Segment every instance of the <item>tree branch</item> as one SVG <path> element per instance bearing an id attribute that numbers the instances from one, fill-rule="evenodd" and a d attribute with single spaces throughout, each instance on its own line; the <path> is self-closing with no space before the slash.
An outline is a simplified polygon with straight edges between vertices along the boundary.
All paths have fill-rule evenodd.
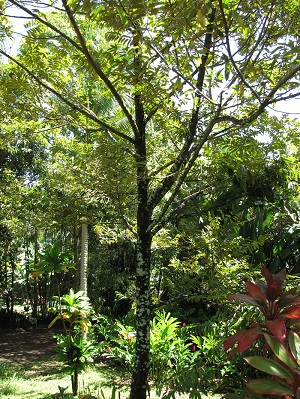
<path id="1" fill-rule="evenodd" d="M 14 0 L 7 0 L 12 4 L 21 9 L 38 21 L 49 28 L 57 33 L 66 40 L 79 51 L 84 54 L 89 64 L 106 85 L 120 106 L 129 122 L 134 133 L 138 131 L 135 123 L 131 115 L 127 109 L 119 94 L 112 83 L 92 56 L 87 48 L 84 40 L 78 26 L 70 9 L 65 0 L 62 1 L 71 24 L 75 32 L 80 43 L 80 45 L 59 29 L 55 26 L 39 16 L 39 15 L 33 12 L 29 9 L 18 2 Z M 125 138 L 130 136 L 124 135 Z M 132 139 L 129 140 L 132 142 Z"/>
<path id="2" fill-rule="evenodd" d="M 254 97 L 260 101 L 259 97 L 255 90 L 247 83 L 243 75 L 237 66 L 234 59 L 233 60 L 229 38 L 229 30 L 223 7 L 223 1 L 219 0 L 219 5 L 222 18 L 224 27 L 225 34 L 225 38 L 228 56 L 230 61 L 242 83 L 249 89 L 254 96 Z"/>
<path id="3" fill-rule="evenodd" d="M 185 142 L 179 154 L 173 164 L 168 175 L 163 180 L 161 184 L 149 197 L 148 206 L 149 204 L 150 209 L 154 209 L 157 204 L 171 188 L 175 182 L 179 172 L 188 163 L 191 158 L 191 147 L 195 139 L 199 116 L 200 104 L 200 100 L 203 93 L 203 88 L 206 70 L 206 64 L 212 43 L 213 37 L 214 22 L 216 10 L 214 8 L 210 14 L 208 19 L 207 30 L 205 37 L 203 48 L 203 52 L 198 70 L 195 98 L 199 100 L 193 110 L 188 128 Z M 199 146 L 199 152 L 204 142 L 205 142 L 213 127 L 216 119 L 214 118 L 209 124 L 202 136 Z M 178 191 L 183 180 L 180 178 L 176 185 L 175 191 Z M 186 172 L 181 175 L 185 177 L 191 167 L 187 167 Z M 166 208 L 170 206 L 169 200 L 165 206 Z M 165 210 L 161 212 L 164 214 Z"/>
<path id="4" fill-rule="evenodd" d="M 82 49 L 82 51 L 86 58 L 89 64 L 106 85 L 121 108 L 125 115 L 135 135 L 138 135 L 138 128 L 132 116 L 125 105 L 121 97 L 110 80 L 101 68 L 99 64 L 93 57 L 87 47 L 84 39 L 72 12 L 68 5 L 66 0 L 62 0 L 63 5 L 65 9 L 71 24 L 78 39 Z"/>
<path id="5" fill-rule="evenodd" d="M 66 98 L 52 87 L 48 84 L 44 83 L 43 81 L 19 61 L 2 50 L 0 50 L 0 53 L 13 62 L 26 72 L 32 79 L 45 89 L 53 94 L 72 109 L 72 110 L 76 111 L 85 116 L 89 119 L 101 126 L 104 131 L 108 131 L 116 135 L 133 144 L 134 140 L 130 137 L 124 134 L 110 125 L 100 120 L 96 115 L 86 108 L 85 109 L 77 105 Z"/>
<path id="6" fill-rule="evenodd" d="M 193 166 L 199 154 L 199 152 L 208 138 L 212 130 L 216 123 L 218 123 L 218 119 L 214 117 L 209 123 L 207 127 L 202 135 L 200 141 L 196 144 L 192 155 L 187 162 L 185 167 L 178 179 L 174 188 L 170 196 L 166 202 L 158 216 L 153 221 L 149 227 L 149 231 L 159 231 L 154 229 L 160 222 L 165 216 L 168 210 L 172 204 L 186 178 L 187 175 Z M 178 176 L 178 172 L 172 176 L 168 175 L 168 177 L 172 177 L 172 186 L 174 183 L 175 177 Z M 157 198 L 152 198 L 152 203 L 156 204 L 158 200 Z"/>
<path id="7" fill-rule="evenodd" d="M 83 49 L 77 43 L 55 26 L 39 16 L 39 15 L 33 12 L 28 8 L 24 6 L 18 2 L 14 0 L 8 0 L 10 3 L 21 9 L 31 16 L 33 18 L 49 28 L 57 33 L 71 44 L 78 50 L 83 53 Z"/>

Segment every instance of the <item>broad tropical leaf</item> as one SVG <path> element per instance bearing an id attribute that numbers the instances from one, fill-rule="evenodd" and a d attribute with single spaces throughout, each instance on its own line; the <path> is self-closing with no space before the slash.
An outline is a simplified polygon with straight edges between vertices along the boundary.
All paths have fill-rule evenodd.
<path id="1" fill-rule="evenodd" d="M 292 319 L 300 319 L 300 305 L 295 305 L 288 308 L 287 308 L 281 312 L 280 316 Z"/>
<path id="2" fill-rule="evenodd" d="M 238 342 L 237 351 L 239 352 L 243 352 L 246 350 L 263 334 L 261 329 L 257 328 L 253 328 L 248 330 L 240 331 L 234 334 L 230 337 L 225 340 L 224 343 L 224 349 L 227 350 L 230 348 L 232 348 L 235 343 Z"/>
<path id="3" fill-rule="evenodd" d="M 277 357 L 279 359 L 291 369 L 296 369 L 297 365 L 295 361 L 291 355 L 282 343 L 278 342 L 278 340 L 274 337 L 268 334 L 264 333 L 264 336 L 267 342 L 271 349 Z"/>
<path id="4" fill-rule="evenodd" d="M 292 353 L 299 366 L 300 364 L 300 339 L 299 335 L 292 331 L 291 331 L 288 338 L 289 340 L 289 346 Z"/>
<path id="5" fill-rule="evenodd" d="M 269 320 L 266 322 L 267 326 L 271 332 L 280 342 L 284 342 L 286 338 L 286 326 L 283 320 L 279 318 L 278 318 L 274 320 Z"/>
<path id="6" fill-rule="evenodd" d="M 244 294 L 229 294 L 228 297 L 228 299 L 233 299 L 238 300 L 245 303 L 248 303 L 254 306 L 259 307 L 260 305 L 254 298 L 248 295 Z"/>
<path id="7" fill-rule="evenodd" d="M 286 268 L 283 269 L 274 276 L 274 279 L 277 284 L 281 287 L 282 287 L 284 282 L 286 278 Z"/>
<path id="8" fill-rule="evenodd" d="M 267 284 L 267 291 L 268 299 L 274 302 L 282 293 L 282 285 L 284 281 L 286 276 L 286 272 L 285 269 L 284 269 L 276 275 L 273 277 L 269 270 L 264 266 L 262 268 L 262 273 L 264 276 L 266 280 Z"/>
<path id="9" fill-rule="evenodd" d="M 284 378 L 292 382 L 294 381 L 294 379 L 293 375 L 289 372 L 285 366 L 281 364 L 274 360 L 258 356 L 253 356 L 251 357 L 244 358 L 249 364 L 257 369 L 272 375 L 279 377 Z"/>
<path id="10" fill-rule="evenodd" d="M 247 290 L 252 297 L 260 304 L 266 304 L 266 301 L 267 299 L 261 290 L 260 287 L 253 283 L 249 281 L 247 281 Z"/>
<path id="11" fill-rule="evenodd" d="M 285 395 L 291 395 L 294 393 L 291 387 L 290 386 L 283 382 L 271 379 L 256 379 L 258 380 L 253 380 L 246 383 L 246 386 L 253 391 L 260 394 Z"/>

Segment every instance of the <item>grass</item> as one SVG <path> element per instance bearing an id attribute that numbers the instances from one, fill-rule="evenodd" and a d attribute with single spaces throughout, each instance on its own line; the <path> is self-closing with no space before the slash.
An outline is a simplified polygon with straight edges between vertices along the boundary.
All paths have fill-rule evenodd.
<path id="1" fill-rule="evenodd" d="M 26 372 L 23 368 L 17 368 L 5 363 L 0 365 L 0 385 L 1 399 L 63 399 L 74 398 L 71 394 L 71 380 L 68 374 L 64 372 L 60 363 L 54 363 L 52 368 L 48 366 L 45 373 L 38 364 Z M 102 365 L 97 365 L 89 368 L 85 373 L 80 375 L 79 393 L 78 397 L 84 399 L 94 398 L 101 399 L 110 399 L 112 390 L 117 389 L 120 393 L 120 399 L 124 399 L 127 397 L 126 388 L 128 387 L 129 379 L 122 370 L 116 370 Z M 116 399 L 119 399 L 117 394 Z"/>
<path id="2" fill-rule="evenodd" d="M 45 363 L 37 364 L 28 371 L 19 367 L 17 368 L 3 362 L 0 366 L 0 385 L 1 399 L 69 399 L 74 398 L 71 394 L 71 380 L 68 374 L 64 372 L 60 363 L 53 364 L 52 367 L 48 364 L 44 372 L 40 365 L 45 366 Z M 124 372 L 124 368 L 113 368 L 107 365 L 93 365 L 84 373 L 80 375 L 79 392 L 78 399 L 128 399 L 129 393 L 130 375 Z M 151 393 L 151 399 L 159 399 L 154 393 Z M 188 397 L 180 396 L 181 399 L 185 399 Z"/>
<path id="3" fill-rule="evenodd" d="M 62 368 L 61 363 L 53 362 L 44 369 L 40 366 L 45 366 L 45 363 L 37 364 L 28 371 L 21 367 L 13 367 L 9 364 L 5 363 L 0 364 L 0 395 L 1 399 L 69 399 L 74 398 L 71 394 L 71 381 L 70 377 Z M 124 368 L 112 368 L 107 365 L 99 364 L 91 367 L 83 374 L 80 375 L 79 391 L 78 399 L 128 399 L 129 393 L 130 375 L 124 372 Z M 151 393 L 151 399 L 160 399 L 152 391 Z M 179 399 L 187 399 L 189 395 L 181 395 Z"/>

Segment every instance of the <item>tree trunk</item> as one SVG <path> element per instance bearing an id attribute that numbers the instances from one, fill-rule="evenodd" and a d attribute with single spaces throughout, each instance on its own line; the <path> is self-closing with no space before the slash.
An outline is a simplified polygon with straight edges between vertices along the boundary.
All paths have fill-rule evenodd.
<path id="1" fill-rule="evenodd" d="M 14 288 L 15 272 L 15 264 L 12 252 L 10 252 L 10 256 L 11 270 L 11 294 L 10 301 L 11 301 L 10 306 L 10 310 L 13 314 L 14 308 L 14 291 L 13 293 Z"/>
<path id="2" fill-rule="evenodd" d="M 81 246 L 81 252 L 80 273 L 80 291 L 83 291 L 85 296 L 89 295 L 88 294 L 87 289 L 87 275 L 88 253 L 88 227 L 87 223 L 83 219 L 82 223 Z"/>
<path id="3" fill-rule="evenodd" d="M 38 312 L 38 292 L 37 279 L 38 278 L 34 277 L 33 290 L 33 299 L 32 316 L 35 318 L 37 318 Z M 35 231 L 34 240 L 34 265 L 36 265 L 38 260 L 38 233 L 39 232 Z"/>
<path id="4" fill-rule="evenodd" d="M 149 181 L 147 173 L 147 163 L 145 139 L 145 127 L 143 121 L 143 111 L 139 104 L 140 99 L 138 95 L 136 97 L 136 117 L 141 135 L 136 141 L 137 167 L 137 181 L 138 197 L 137 220 L 137 259 L 136 282 L 136 343 L 135 362 L 132 375 L 130 399 L 146 399 L 148 384 L 150 341 L 150 312 L 151 306 L 150 283 L 151 245 L 152 237 L 149 231 L 151 216 L 151 212 L 148 206 L 148 189 Z"/>
<path id="5" fill-rule="evenodd" d="M 136 343 L 135 362 L 132 375 L 130 399 L 146 399 L 148 387 L 149 362 L 150 344 L 150 311 L 151 307 L 150 286 L 150 262 L 151 240 L 148 233 L 147 235 L 138 238 L 137 259 L 136 290 Z"/>
<path id="6" fill-rule="evenodd" d="M 30 267 L 30 255 L 31 257 L 29 246 L 29 242 L 28 244 L 26 240 L 25 245 L 25 269 L 26 281 L 26 285 L 25 285 L 27 293 L 27 298 L 25 299 L 28 299 L 31 306 L 32 308 L 33 306 L 32 287 L 30 280 L 31 280 Z"/>
<path id="7" fill-rule="evenodd" d="M 71 375 L 72 387 L 73 396 L 77 396 L 78 390 L 78 371 L 76 370 L 75 369 L 73 375 Z"/>
<path id="8" fill-rule="evenodd" d="M 74 276 L 74 289 L 77 291 L 79 291 L 80 283 L 80 265 L 79 258 L 80 260 L 79 251 L 79 231 L 76 223 L 74 224 L 73 235 L 73 260 L 76 268 L 76 272 Z"/>

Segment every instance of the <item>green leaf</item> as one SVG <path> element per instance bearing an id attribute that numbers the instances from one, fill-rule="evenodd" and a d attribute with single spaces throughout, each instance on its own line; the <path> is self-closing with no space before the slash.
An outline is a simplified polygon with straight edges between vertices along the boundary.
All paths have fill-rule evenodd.
<path id="1" fill-rule="evenodd" d="M 242 396 L 238 394 L 232 393 L 228 393 L 224 395 L 223 398 L 226 399 L 243 399 L 243 396 Z"/>
<path id="2" fill-rule="evenodd" d="M 246 386 L 250 389 L 257 393 L 262 394 L 284 395 L 293 395 L 294 392 L 293 392 L 292 388 L 285 383 L 283 382 L 271 379 L 259 379 L 257 380 L 253 380 L 246 383 Z"/>
<path id="3" fill-rule="evenodd" d="M 244 387 L 244 391 L 248 398 L 249 397 L 251 399 L 264 399 L 266 398 L 262 395 L 258 393 L 256 393 L 252 391 L 246 387 Z"/>
<path id="4" fill-rule="evenodd" d="M 264 336 L 267 342 L 271 349 L 278 358 L 279 359 L 291 369 L 296 369 L 297 365 L 295 361 L 291 355 L 282 343 L 281 343 L 274 337 L 268 334 L 264 333 Z"/>
<path id="5" fill-rule="evenodd" d="M 201 12 L 203 11 L 199 9 L 197 13 L 197 17 L 196 17 L 198 22 L 203 29 L 206 25 L 206 19 L 203 12 Z"/>
<path id="6" fill-rule="evenodd" d="M 294 357 L 298 364 L 299 366 L 300 364 L 300 337 L 295 332 L 291 331 L 289 334 L 288 341 L 289 339 L 289 346 L 292 353 Z"/>
<path id="7" fill-rule="evenodd" d="M 225 64 L 225 79 L 228 80 L 229 78 L 230 73 L 231 69 L 231 66 L 228 56 L 224 54 Z"/>
<path id="8" fill-rule="evenodd" d="M 245 359 L 249 364 L 257 369 L 272 375 L 287 379 L 288 380 L 293 382 L 294 378 L 291 373 L 287 370 L 285 366 L 271 359 L 267 359 L 262 357 L 257 356 L 253 356 L 251 357 L 245 358 Z"/>
<path id="9" fill-rule="evenodd" d="M 233 19 L 237 22 L 239 26 L 243 28 L 244 26 L 244 22 L 240 15 L 238 14 L 236 10 L 231 10 L 231 14 Z"/>
<path id="10" fill-rule="evenodd" d="M 52 320 L 48 326 L 48 328 L 50 328 L 54 325 L 57 320 L 61 319 L 61 315 L 56 316 L 53 320 Z"/>

